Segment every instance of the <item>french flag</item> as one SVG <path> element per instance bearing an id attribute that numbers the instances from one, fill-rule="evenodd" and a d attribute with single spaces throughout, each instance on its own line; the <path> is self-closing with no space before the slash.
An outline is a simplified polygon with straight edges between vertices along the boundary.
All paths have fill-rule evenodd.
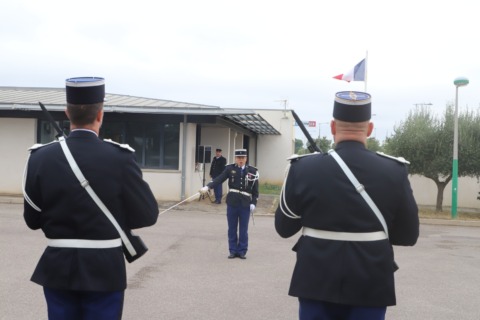
<path id="1" fill-rule="evenodd" d="M 345 74 L 342 74 L 332 77 L 339 80 L 343 80 L 348 82 L 353 81 L 365 81 L 365 58 L 355 65 L 355 67 Z"/>

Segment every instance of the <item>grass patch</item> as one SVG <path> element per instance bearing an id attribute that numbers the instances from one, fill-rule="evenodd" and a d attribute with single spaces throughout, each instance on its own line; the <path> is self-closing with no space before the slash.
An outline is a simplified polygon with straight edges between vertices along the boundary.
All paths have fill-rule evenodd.
<path id="1" fill-rule="evenodd" d="M 281 186 L 272 184 L 265 183 L 259 185 L 259 193 L 262 194 L 279 195 L 281 191 Z"/>
<path id="2" fill-rule="evenodd" d="M 451 212 L 449 211 L 437 212 L 433 209 L 419 208 L 419 217 L 421 218 L 432 219 L 451 219 Z M 458 211 L 457 214 L 457 219 L 464 220 L 480 220 L 480 212 L 464 212 Z"/>

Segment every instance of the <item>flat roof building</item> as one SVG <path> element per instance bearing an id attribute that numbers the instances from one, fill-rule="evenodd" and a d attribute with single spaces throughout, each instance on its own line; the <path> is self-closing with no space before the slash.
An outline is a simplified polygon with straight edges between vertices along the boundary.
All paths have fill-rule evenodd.
<path id="1" fill-rule="evenodd" d="M 126 143 L 135 149 L 137 161 L 142 169 L 145 179 L 150 185 L 158 200 L 182 200 L 196 193 L 203 184 L 207 183 L 210 159 L 215 153 L 207 151 L 221 148 L 228 163 L 234 162 L 234 149 L 243 148 L 248 150 L 250 164 L 257 167 L 260 173 L 260 182 L 281 185 L 283 181 L 286 158 L 294 152 L 294 120 L 289 110 L 224 108 L 199 104 L 106 93 L 104 110 L 105 116 L 100 133 L 100 138 L 108 138 L 120 143 Z M 66 105 L 65 88 L 0 87 L 0 146 L 4 153 L 0 168 L 0 194 L 18 195 L 22 193 L 22 178 L 29 147 L 36 143 L 46 143 L 55 139 L 56 132 L 40 109 L 38 102 L 42 102 L 62 129 L 68 134 L 69 122 L 64 112 Z M 198 154 L 201 149 L 206 153 Z"/>

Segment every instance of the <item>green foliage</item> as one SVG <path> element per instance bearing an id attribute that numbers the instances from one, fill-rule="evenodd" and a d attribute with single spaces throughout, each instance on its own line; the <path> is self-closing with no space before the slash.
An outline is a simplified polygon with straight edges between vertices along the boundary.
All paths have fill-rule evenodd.
<path id="1" fill-rule="evenodd" d="M 259 193 L 262 194 L 268 194 L 279 195 L 281 190 L 282 186 L 266 183 L 259 185 Z"/>
<path id="2" fill-rule="evenodd" d="M 299 154 L 299 151 L 303 149 L 303 145 L 304 145 L 303 141 L 300 139 L 295 139 L 295 147 L 294 152 L 295 154 Z"/>
<path id="3" fill-rule="evenodd" d="M 322 152 L 326 152 L 330 149 L 332 149 L 333 141 L 324 136 L 319 139 L 315 139 L 315 142 Z"/>
<path id="4" fill-rule="evenodd" d="M 397 156 L 401 156 L 410 161 L 409 173 L 422 175 L 433 180 L 438 187 L 437 202 L 437 211 L 442 211 L 443 191 L 446 185 L 451 180 L 452 174 L 454 115 L 455 109 L 451 104 L 446 106 L 445 112 L 441 118 L 434 116 L 429 108 L 425 106 L 417 107 L 409 113 L 406 119 L 394 128 L 394 134 L 385 141 L 384 147 L 386 153 Z M 468 110 L 458 115 L 459 140 L 458 147 L 458 157 L 459 161 L 458 176 L 480 176 L 480 116 L 478 110 L 474 112 Z"/>
<path id="5" fill-rule="evenodd" d="M 376 138 L 372 137 L 368 138 L 366 142 L 367 142 L 367 149 L 372 150 L 370 151 L 376 152 L 378 151 L 383 152 L 383 148 L 380 142 Z"/>

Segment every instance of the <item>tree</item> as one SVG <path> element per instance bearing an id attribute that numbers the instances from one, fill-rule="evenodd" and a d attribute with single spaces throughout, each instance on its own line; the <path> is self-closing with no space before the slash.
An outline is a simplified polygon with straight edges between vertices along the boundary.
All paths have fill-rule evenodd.
<path id="1" fill-rule="evenodd" d="M 331 140 L 324 136 L 324 137 L 319 138 L 315 139 L 315 142 L 316 144 L 322 152 L 328 152 L 328 150 L 332 148 L 332 140 Z"/>
<path id="2" fill-rule="evenodd" d="M 425 106 L 418 107 L 409 113 L 406 120 L 401 122 L 394 130 L 394 135 L 386 139 L 384 147 L 387 153 L 394 155 L 401 156 L 410 161 L 409 173 L 422 175 L 434 181 L 437 187 L 436 212 L 443 211 L 443 196 L 445 188 L 452 178 L 453 129 L 454 125 L 454 109 L 451 104 L 446 107 L 442 120 L 433 116 L 430 109 Z M 459 167 L 458 176 L 478 176 L 480 172 L 480 151 L 478 147 L 480 142 L 480 119 L 478 111 L 475 113 L 468 110 L 458 116 L 459 132 Z"/>
<path id="3" fill-rule="evenodd" d="M 369 149 L 371 151 L 375 152 L 379 151 L 383 151 L 383 147 L 381 146 L 380 141 L 378 141 L 375 137 L 371 137 L 367 139 L 367 149 Z"/>
<path id="4" fill-rule="evenodd" d="M 297 154 L 299 154 L 299 151 L 303 149 L 304 143 L 301 139 L 295 139 L 295 149 L 294 153 Z"/>

